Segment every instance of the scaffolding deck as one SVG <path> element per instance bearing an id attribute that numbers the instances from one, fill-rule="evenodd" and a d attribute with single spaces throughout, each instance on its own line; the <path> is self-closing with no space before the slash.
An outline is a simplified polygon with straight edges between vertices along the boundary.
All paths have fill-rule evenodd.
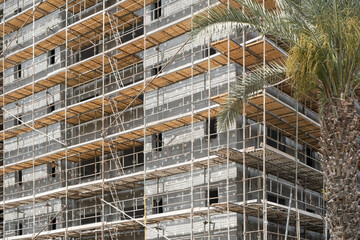
<path id="1" fill-rule="evenodd" d="M 146 44 L 146 48 L 150 48 L 190 31 L 191 25 L 190 16 L 186 16 L 186 17 L 170 23 L 147 34 L 146 39 L 146 43 L 144 43 L 144 35 L 142 35 L 104 52 L 74 64 L 66 68 L 60 69 L 41 79 L 36 80 L 34 84 L 30 83 L 26 85 L 13 90 L 6 93 L 0 97 L 1 105 L 4 100 L 6 105 L 7 104 L 28 96 L 59 84 L 61 83 L 65 83 L 65 78 L 69 87 L 100 77 L 104 73 L 110 73 L 112 70 L 107 58 L 103 57 L 103 54 L 107 54 L 114 51 L 120 52 L 112 56 L 112 58 L 117 59 L 120 65 L 117 67 L 121 68 L 128 66 L 134 63 L 134 55 L 137 60 L 136 54 L 144 50 Z M 55 41 L 53 44 L 58 45 Z M 98 70 L 94 73 L 94 69 Z M 67 69 L 67 74 L 64 73 Z M 103 70 L 103 63 L 105 67 Z"/>
<path id="2" fill-rule="evenodd" d="M 33 49 L 35 57 L 48 52 L 50 50 L 56 47 L 65 44 L 68 40 L 68 48 L 75 49 L 79 49 L 82 45 L 75 41 L 79 36 L 84 39 L 92 39 L 94 35 L 102 38 L 101 30 L 98 34 L 94 29 L 102 28 L 103 24 L 103 20 L 106 27 L 105 31 L 109 33 L 111 29 L 110 24 L 111 19 L 106 15 L 105 20 L 101 11 L 94 14 L 87 17 L 68 26 L 68 30 L 63 28 L 57 32 L 34 44 L 34 46 L 26 47 L 10 54 L 5 57 L 5 70 L 21 62 L 31 59 L 33 58 Z M 112 9 L 115 5 L 120 9 L 112 15 L 118 19 L 118 24 L 127 28 L 131 26 L 133 19 L 137 17 L 133 12 L 142 8 L 143 0 L 124 0 L 110 7 Z M 147 0 L 147 4 L 149 4 L 155 0 Z M 48 0 L 43 3 L 50 2 Z M 87 41 L 88 45 L 91 43 Z M 141 24 L 141 21 L 137 23 Z"/>
<path id="3" fill-rule="evenodd" d="M 109 139 L 115 139 L 111 141 L 116 145 L 118 150 L 130 149 L 135 146 L 140 146 L 142 143 L 137 140 L 152 134 L 166 131 L 188 125 L 193 121 L 194 123 L 208 119 L 208 115 L 211 118 L 217 116 L 219 111 L 218 105 L 215 105 L 210 108 L 202 109 L 194 112 L 193 116 L 191 112 L 151 123 L 147 124 L 145 134 L 144 131 L 144 126 L 137 127 L 107 136 L 105 139 L 101 138 L 68 147 L 69 148 L 63 148 L 41 155 L 31 158 L 19 161 L 15 163 L 5 165 L 0 168 L 0 174 L 2 174 L 3 167 L 6 174 L 8 173 L 40 165 L 57 160 L 62 159 L 66 157 L 68 161 L 77 162 L 88 159 L 94 158 L 102 155 L 105 151 L 105 154 L 111 153 L 110 146 L 106 145 L 105 141 Z"/>
<path id="4" fill-rule="evenodd" d="M 311 119 L 302 113 L 298 112 L 298 119 L 297 116 L 296 109 L 292 108 L 277 98 L 274 97 L 269 94 L 266 94 L 265 99 L 266 122 L 267 122 L 271 128 L 271 125 L 276 126 L 281 129 L 283 134 L 288 136 L 293 139 L 296 134 L 296 123 L 298 123 L 299 129 L 298 138 L 311 145 L 312 146 L 317 146 L 320 135 L 320 125 L 315 121 Z M 263 103 L 264 99 L 263 94 L 259 94 L 254 96 L 249 99 L 246 105 L 246 116 L 249 118 L 259 122 L 263 121 Z M 225 94 L 216 96 L 212 98 L 213 101 L 220 104 L 225 102 L 227 98 L 228 94 L 226 92 Z"/>
<path id="5" fill-rule="evenodd" d="M 78 237 L 83 236 L 88 234 L 93 235 L 96 230 L 100 230 L 104 223 L 105 231 L 108 231 L 110 229 L 116 229 L 119 231 L 126 231 L 130 230 L 143 229 L 143 225 L 145 221 L 143 217 L 141 218 L 127 219 L 114 221 L 110 222 L 102 222 L 87 224 L 71 227 L 48 231 L 44 231 L 40 233 L 37 239 L 49 239 L 49 237 L 63 237 L 66 231 L 69 237 Z M 186 219 L 191 216 L 196 217 L 206 217 L 209 212 L 212 214 L 220 214 L 224 212 L 218 208 L 214 207 L 195 207 L 193 210 L 189 209 L 180 210 L 146 216 L 146 223 L 149 224 L 154 224 L 165 221 L 173 221 L 177 220 Z M 26 239 L 33 239 L 33 234 L 29 234 L 25 235 L 11 237 L 5 238 L 9 240 Z"/>
<path id="6" fill-rule="evenodd" d="M 295 224 L 297 212 L 299 213 L 301 225 L 309 230 L 321 232 L 324 230 L 323 219 L 320 215 L 299 209 L 297 210 L 291 206 L 290 217 L 292 226 L 297 226 Z M 246 201 L 245 207 L 243 202 L 235 203 L 229 203 L 229 209 L 230 211 L 242 214 L 245 208 L 246 214 L 252 216 L 257 217 L 262 216 L 264 203 L 261 199 L 259 203 L 259 201 L 255 199 L 251 199 Z M 275 222 L 273 223 L 279 222 L 286 223 L 288 211 L 288 206 L 278 204 L 267 200 L 267 212 L 268 220 Z M 212 206 L 227 209 L 227 203 L 219 203 Z"/>
<path id="7" fill-rule="evenodd" d="M 113 113 L 112 108 L 115 100 L 117 109 L 120 111 L 126 108 L 131 102 L 132 106 L 137 106 L 143 103 L 139 98 L 134 98 L 143 91 L 145 83 L 151 82 L 145 90 L 146 92 L 166 86 L 203 73 L 207 71 L 210 64 L 210 70 L 227 64 L 227 60 L 223 55 L 217 54 L 207 59 L 203 59 L 194 62 L 193 69 L 191 64 L 187 64 L 167 72 L 160 74 L 157 78 L 151 77 L 146 80 L 146 82 L 140 81 L 109 93 L 105 94 L 104 103 L 102 96 L 95 97 L 85 101 L 71 105 L 40 117 L 32 121 L 3 130 L 5 133 L 5 139 L 11 138 L 30 131 L 34 128 L 37 129 L 45 127 L 65 119 L 65 113 L 67 117 L 67 122 L 74 125 L 86 122 L 88 121 L 102 116 L 102 105 L 104 104 L 104 111 L 106 115 Z M 0 135 L 0 139 L 2 139 L 3 135 L 1 130 Z"/>
<path id="8" fill-rule="evenodd" d="M 104 179 L 104 189 L 107 193 L 110 188 L 114 188 L 118 191 L 134 188 L 134 184 L 141 186 L 145 176 L 147 180 L 151 180 L 159 178 L 167 177 L 179 174 L 190 172 L 192 165 L 194 170 L 207 168 L 209 163 L 210 167 L 223 164 L 226 164 L 226 160 L 217 156 L 213 155 L 212 156 L 200 158 L 193 161 L 189 161 L 175 164 L 169 166 L 159 167 L 145 171 L 141 171 L 120 176 Z M 67 193 L 69 198 L 74 199 L 80 199 L 98 195 L 102 190 L 102 180 L 100 179 L 83 183 L 71 185 L 67 187 L 63 187 L 37 194 L 5 201 L 5 208 L 12 208 L 33 203 L 33 201 L 38 202 L 43 202 L 64 197 Z M 3 207 L 4 202 L 0 202 L 0 208 Z"/>
<path id="9" fill-rule="evenodd" d="M 251 40 L 246 43 L 245 50 L 245 66 L 248 68 L 257 67 L 263 64 L 264 60 L 264 55 L 266 56 L 265 59 L 266 62 L 284 62 L 287 56 L 266 37 L 265 44 L 265 53 L 264 50 L 264 39 L 259 37 L 258 38 Z M 227 57 L 230 52 L 229 58 L 233 61 L 243 66 L 244 65 L 243 58 L 243 46 L 230 39 L 224 39 L 211 44 L 215 48 Z M 228 46 L 228 40 L 229 42 L 229 49 Z"/>
<path id="10" fill-rule="evenodd" d="M 298 180 L 302 186 L 315 191 L 321 192 L 323 188 L 323 176 L 322 172 L 299 161 L 298 162 L 298 169 L 296 169 L 296 162 L 295 157 L 292 156 L 268 145 L 266 145 L 265 149 L 266 162 L 266 172 L 273 175 L 286 180 L 293 183 L 295 182 L 296 170 L 298 171 Z M 245 151 L 246 155 L 244 156 L 246 157 L 245 162 L 247 167 L 263 170 L 263 148 L 256 149 L 252 148 Z M 243 150 L 231 149 L 230 147 L 229 152 L 229 157 L 231 161 L 237 162 L 243 164 Z M 213 153 L 225 159 L 227 158 L 227 148 L 223 148 L 213 151 Z"/>

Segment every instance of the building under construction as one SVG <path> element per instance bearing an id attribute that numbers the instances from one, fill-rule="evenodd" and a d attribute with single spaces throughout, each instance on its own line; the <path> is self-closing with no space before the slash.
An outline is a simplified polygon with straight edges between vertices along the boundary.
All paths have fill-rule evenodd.
<path id="1" fill-rule="evenodd" d="M 325 205 L 322 195 L 323 179 L 317 150 L 320 133 L 316 102 L 310 98 L 300 103 L 294 100 L 293 88 L 286 80 L 255 93 L 243 107 L 236 123 L 227 130 L 220 131 L 216 126 L 221 103 L 225 100 L 235 80 L 261 66 L 286 59 L 289 46 L 273 36 L 262 36 L 258 32 L 248 30 L 209 36 L 202 40 L 191 39 L 192 19 L 209 8 L 234 4 L 230 1 L 208 0 L 0 0 L 1 30 L 1 144 L 1 239 L 257 239 L 327 239 L 327 228 L 324 221 Z M 274 0 L 263 0 L 264 8 L 275 8 Z"/>

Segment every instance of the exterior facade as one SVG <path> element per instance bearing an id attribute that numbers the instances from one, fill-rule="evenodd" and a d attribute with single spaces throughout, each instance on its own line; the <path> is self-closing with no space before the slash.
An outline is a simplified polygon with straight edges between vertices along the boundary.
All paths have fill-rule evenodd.
<path id="1" fill-rule="evenodd" d="M 272 36 L 261 36 L 258 32 L 248 30 L 230 34 L 225 33 L 203 39 L 190 39 L 193 17 L 204 13 L 205 8 L 227 4 L 217 0 L 32 0 L 1 0 L 2 23 L 0 27 L 2 36 L 1 75 L 2 90 L 1 169 L 2 198 L 0 203 L 2 214 L 2 239 L 272 239 L 293 239 L 327 239 L 327 230 L 323 220 L 325 206 L 322 196 L 322 175 L 317 151 L 320 132 L 315 103 L 311 98 L 302 103 L 294 101 L 291 85 L 285 81 L 257 93 L 245 104 L 237 122 L 226 131 L 216 128 L 216 118 L 220 111 L 220 107 L 238 76 L 251 73 L 255 66 L 286 59 L 288 46 Z M 265 0 L 263 4 L 269 8 L 274 8 L 274 2 Z"/>

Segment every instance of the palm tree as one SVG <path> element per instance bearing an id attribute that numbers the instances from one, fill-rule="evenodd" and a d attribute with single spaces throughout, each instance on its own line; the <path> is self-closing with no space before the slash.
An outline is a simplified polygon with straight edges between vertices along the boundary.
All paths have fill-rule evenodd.
<path id="1" fill-rule="evenodd" d="M 274 74 L 284 73 L 290 78 L 297 91 L 298 96 L 305 97 L 309 94 L 317 96 L 319 104 L 319 115 L 321 134 L 319 151 L 321 156 L 325 184 L 324 198 L 327 203 L 327 215 L 326 219 L 332 239 L 357 239 L 359 226 L 357 180 L 359 153 L 359 117 L 356 113 L 357 92 L 360 81 L 359 75 L 360 59 L 360 0 L 276 0 L 276 9 L 270 10 L 264 8 L 260 1 L 246 0 L 232 0 L 239 4 L 232 4 L 229 8 L 222 6 L 208 9 L 207 14 L 199 16 L 194 19 L 194 35 L 202 36 L 219 32 L 230 32 L 246 28 L 258 30 L 261 34 L 275 36 L 290 44 L 289 56 L 283 66 L 272 64 L 263 71 L 260 68 L 244 79 L 247 81 L 238 80 L 223 107 L 218 120 L 218 128 L 226 128 L 235 121 L 243 102 L 255 91 L 265 87 Z"/>

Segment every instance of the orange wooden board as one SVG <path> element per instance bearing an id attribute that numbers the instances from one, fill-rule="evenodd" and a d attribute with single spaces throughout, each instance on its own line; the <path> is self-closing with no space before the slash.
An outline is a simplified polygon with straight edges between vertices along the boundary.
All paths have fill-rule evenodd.
<path id="1" fill-rule="evenodd" d="M 285 62 L 286 56 L 272 45 L 269 41 L 265 41 L 265 55 L 264 54 L 264 40 L 262 39 L 248 44 L 247 44 L 245 48 L 245 65 L 248 68 L 255 67 L 263 64 L 263 58 L 265 57 L 266 62 Z M 213 47 L 217 49 L 221 52 L 227 57 L 230 52 L 230 59 L 235 62 L 241 65 L 244 65 L 243 52 L 243 47 L 239 44 L 232 40 L 229 41 L 229 49 L 228 46 L 228 39 L 224 39 L 211 44 Z"/>
<path id="2" fill-rule="evenodd" d="M 219 107 L 214 107 L 208 110 L 204 110 L 197 112 L 192 116 L 191 113 L 185 114 L 180 117 L 169 118 L 159 122 L 151 123 L 147 124 L 146 130 L 140 126 L 140 127 L 130 129 L 119 133 L 112 137 L 112 141 L 116 146 L 117 151 L 131 148 L 135 146 L 140 146 L 142 143 L 137 140 L 139 139 L 152 134 L 166 131 L 194 123 L 205 120 L 209 117 L 211 118 L 217 116 L 219 111 Z M 32 167 L 33 165 L 37 166 L 43 164 L 65 158 L 69 161 L 77 162 L 103 155 L 104 151 L 107 154 L 111 152 L 109 145 L 104 143 L 104 139 L 100 138 L 89 142 L 77 145 L 71 146 L 66 149 L 62 148 L 49 153 L 26 160 L 21 161 L 15 164 L 8 164 L 5 168 L 5 172 L 8 173 Z M 3 171 L 0 171 L 1 175 Z"/>
<path id="3" fill-rule="evenodd" d="M 150 78 L 146 81 L 152 83 L 147 86 L 145 92 L 149 91 L 175 83 L 203 73 L 207 72 L 209 63 L 210 65 L 210 70 L 227 64 L 227 58 L 222 55 L 218 54 L 207 58 L 194 62 L 193 72 L 191 73 L 192 65 L 188 65 L 170 72 L 168 73 L 160 74 L 156 79 Z M 67 108 L 66 117 L 67 115 L 67 122 L 75 125 L 101 117 L 102 97 L 97 97 L 92 100 L 86 101 Z M 138 99 L 133 100 L 144 89 L 144 82 L 142 81 L 123 89 L 119 89 L 119 91 L 112 101 L 106 98 L 104 100 L 104 107 L 105 115 L 113 113 L 114 104 L 116 103 L 118 111 L 123 110 L 131 103 L 131 106 L 135 106 L 143 103 Z M 35 120 L 33 127 L 37 129 L 41 128 L 65 119 L 65 109 L 62 109 L 50 114 L 45 115 L 40 118 Z M 10 128 L 5 130 L 5 139 L 11 138 L 23 133 L 31 131 L 33 129 L 23 124 L 22 125 Z M 2 139 L 3 134 L 1 130 L 0 135 L 0 139 Z M 33 125 L 32 121 L 29 125 Z"/>
<path id="4" fill-rule="evenodd" d="M 31 7 L 6 20 L 5 23 L 0 24 L 0 34 L 2 35 L 3 33 L 8 34 L 19 29 L 24 25 L 25 26 L 33 22 L 33 8 Z M 36 12 L 35 10 L 34 15 L 35 21 L 56 10 L 67 5 L 65 0 L 44 0 L 41 4 L 37 5 Z M 68 4 L 68 8 L 74 9 L 73 13 L 77 13 L 81 10 L 83 10 L 92 6 L 97 2 L 93 0 L 76 0 L 72 1 Z M 4 2 L 2 0 L 0 2 Z"/>
<path id="5" fill-rule="evenodd" d="M 296 134 L 296 112 L 281 103 L 270 97 L 266 95 L 265 100 L 265 108 L 267 112 L 266 117 L 266 122 L 269 127 L 274 126 L 281 129 L 283 134 L 289 136 L 292 140 Z M 298 123 L 299 129 L 298 138 L 303 141 L 315 147 L 318 145 L 318 140 L 321 134 L 320 131 L 320 127 L 311 122 L 305 118 L 304 118 L 302 114 L 298 114 Z M 247 117 L 259 122 L 263 121 L 263 94 L 259 94 L 249 99 L 245 109 Z M 227 97 L 227 93 L 219 96 L 211 98 L 213 101 L 220 104 L 224 102 Z M 281 117 L 281 121 L 277 119 Z M 274 117 L 275 114 L 278 118 Z"/>

